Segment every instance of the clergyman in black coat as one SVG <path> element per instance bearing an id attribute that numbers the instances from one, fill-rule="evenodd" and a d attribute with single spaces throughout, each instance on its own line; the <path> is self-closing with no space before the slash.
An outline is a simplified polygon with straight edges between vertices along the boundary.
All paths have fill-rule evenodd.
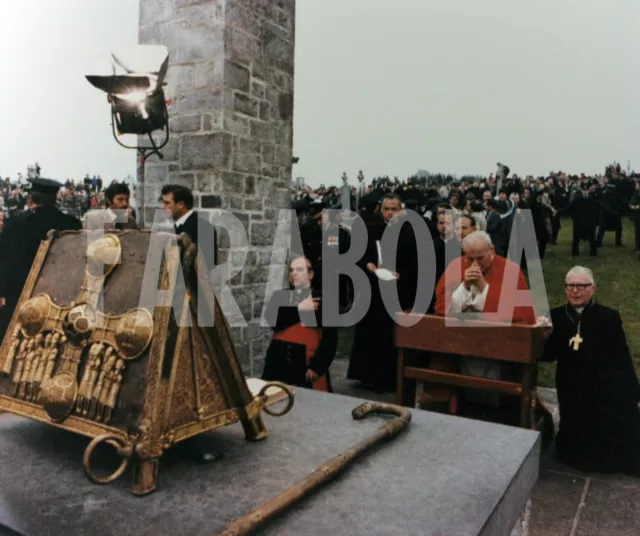
<path id="1" fill-rule="evenodd" d="M 424 297 L 415 297 L 418 281 L 418 253 L 415 234 L 412 226 L 400 212 L 402 207 L 400 197 L 394 194 L 386 194 L 381 205 L 381 217 L 370 220 L 367 227 L 368 241 L 365 253 L 358 264 L 367 276 L 371 287 L 371 300 L 365 316 L 356 324 L 351 356 L 347 378 L 361 383 L 362 387 L 371 388 L 379 392 L 394 392 L 396 388 L 397 368 L 397 351 L 394 344 L 395 313 L 400 311 L 388 311 L 381 294 L 388 291 L 397 293 L 401 310 L 411 310 L 416 300 Z M 388 282 L 380 279 L 371 271 L 376 268 L 383 268 L 392 265 L 384 260 L 390 258 L 391 252 L 385 252 L 382 244 L 382 264 L 379 263 L 376 241 L 381 241 L 386 228 L 396 226 L 399 234 L 395 261 L 395 271 L 400 278 Z"/>
<path id="2" fill-rule="evenodd" d="M 274 335 L 266 354 L 262 379 L 268 381 L 278 381 L 293 385 L 332 393 L 329 370 L 337 350 L 337 327 L 322 326 L 322 301 L 320 289 L 315 286 L 314 273 L 311 263 L 306 257 L 298 256 L 291 260 L 289 274 L 290 291 L 276 291 L 270 299 L 264 319 L 273 329 Z"/>
<path id="3" fill-rule="evenodd" d="M 551 311 L 552 331 L 546 343 L 544 360 L 557 362 L 556 383 L 560 416 L 560 428 L 556 440 L 556 454 L 558 461 L 584 472 L 625 473 L 640 477 L 640 387 L 627 344 L 620 314 L 616 310 L 594 302 L 595 282 L 591 270 L 581 267 L 574 267 L 568 272 L 565 282 L 568 303 Z"/>

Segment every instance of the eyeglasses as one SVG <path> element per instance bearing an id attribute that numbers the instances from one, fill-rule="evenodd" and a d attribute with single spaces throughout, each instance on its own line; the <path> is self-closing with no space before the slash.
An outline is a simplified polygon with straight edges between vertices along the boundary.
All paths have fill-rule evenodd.
<path id="1" fill-rule="evenodd" d="M 565 283 L 565 288 L 568 290 L 578 290 L 583 291 L 592 286 L 592 284 L 591 283 L 583 284 L 579 284 Z"/>

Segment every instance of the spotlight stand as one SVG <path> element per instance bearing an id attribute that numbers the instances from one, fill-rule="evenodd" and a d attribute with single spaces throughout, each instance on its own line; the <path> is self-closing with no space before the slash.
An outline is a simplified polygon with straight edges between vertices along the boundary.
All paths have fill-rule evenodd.
<path id="1" fill-rule="evenodd" d="M 145 192 L 145 164 L 147 159 L 155 154 L 157 155 L 159 159 L 163 159 L 164 155 L 159 151 L 166 146 L 169 140 L 169 130 L 168 111 L 165 107 L 165 115 L 164 140 L 158 145 L 154 139 L 151 132 L 146 133 L 149 139 L 151 146 L 132 146 L 124 144 L 119 138 L 116 126 L 117 123 L 115 110 L 112 102 L 111 110 L 112 120 L 111 124 L 113 136 L 117 143 L 124 148 L 136 150 L 138 159 L 137 172 L 137 183 L 138 191 L 136 195 L 139 207 L 138 222 L 140 228 L 145 228 L 145 211 L 146 207 Z"/>

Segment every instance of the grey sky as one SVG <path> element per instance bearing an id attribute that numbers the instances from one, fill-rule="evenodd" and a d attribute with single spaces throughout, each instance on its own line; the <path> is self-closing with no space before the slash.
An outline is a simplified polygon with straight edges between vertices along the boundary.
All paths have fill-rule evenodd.
<path id="1" fill-rule="evenodd" d="M 344 170 L 353 180 L 359 168 L 370 178 L 374 173 L 405 176 L 419 168 L 453 173 L 494 172 L 496 161 L 506 162 L 514 172 L 540 174 L 559 167 L 574 172 L 599 172 L 613 159 L 640 169 L 640 147 L 634 127 L 640 119 L 637 90 L 640 85 L 640 70 L 635 56 L 640 48 L 640 1 L 587 2 L 583 0 L 540 0 L 536 3 L 510 0 L 393 0 L 298 0 L 296 67 L 295 154 L 301 158 L 293 174 L 306 177 L 310 184 L 337 183 Z M 63 179 L 96 172 L 108 180 L 135 173 L 135 154 L 119 147 L 111 137 L 107 99 L 83 79 L 114 49 L 136 42 L 138 9 L 136 0 L 23 0 L 11 3 L 11 15 L 0 19 L 5 51 L 0 62 L 1 99 L 0 174 L 14 176 L 38 159 L 45 175 Z"/>

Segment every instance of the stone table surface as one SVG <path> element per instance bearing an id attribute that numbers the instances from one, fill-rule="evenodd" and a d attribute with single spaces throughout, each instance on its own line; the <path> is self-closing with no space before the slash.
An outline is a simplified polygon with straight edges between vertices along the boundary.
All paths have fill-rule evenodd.
<path id="1" fill-rule="evenodd" d="M 640 510 L 637 506 L 637 499 L 640 495 L 640 479 L 622 475 L 585 474 L 563 465 L 553 459 L 553 445 L 541 454 L 540 475 L 528 505 L 511 536 L 640 536 Z M 336 359 L 331 368 L 333 388 L 339 393 L 366 399 L 374 398 L 383 402 L 393 402 L 395 397 L 391 394 L 378 394 L 359 388 L 356 382 L 347 380 L 348 360 Z M 552 414 L 557 428 L 559 422 L 559 408 L 555 389 L 537 388 L 540 399 Z"/>
<path id="2" fill-rule="evenodd" d="M 292 413 L 280 418 L 265 416 L 270 438 L 258 443 L 246 442 L 239 424 L 192 438 L 168 451 L 161 460 L 158 491 L 144 498 L 130 494 L 130 472 L 111 485 L 99 486 L 88 482 L 82 470 L 82 454 L 88 439 L 44 424 L 6 414 L 0 415 L 0 520 L 3 525 L 28 536 L 53 535 L 211 535 L 222 529 L 228 522 L 247 513 L 300 480 L 322 463 L 373 433 L 384 422 L 380 416 L 354 422 L 350 411 L 363 401 L 351 397 L 324 394 L 298 389 Z M 508 535 L 529 497 L 538 475 L 540 445 L 538 433 L 416 410 L 409 430 L 354 463 L 348 471 L 267 526 L 262 534 L 295 535 L 434 535 L 447 536 Z M 217 453 L 219 460 L 208 464 L 199 463 L 203 453 Z M 115 467 L 116 461 L 105 454 L 103 463 Z"/>

